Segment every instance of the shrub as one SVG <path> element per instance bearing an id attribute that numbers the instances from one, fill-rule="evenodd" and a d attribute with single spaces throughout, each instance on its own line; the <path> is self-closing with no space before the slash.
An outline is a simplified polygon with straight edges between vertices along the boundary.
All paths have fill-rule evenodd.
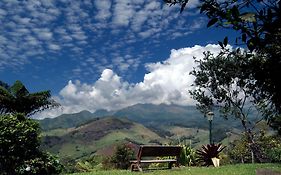
<path id="1" fill-rule="evenodd" d="M 38 174 L 43 175 L 58 174 L 63 170 L 63 166 L 60 163 L 56 157 L 48 153 L 42 152 L 41 151 L 35 158 L 25 161 L 23 165 L 19 169 L 19 174 L 26 175 L 36 175 Z"/>
<path id="2" fill-rule="evenodd" d="M 266 150 L 268 151 L 266 152 L 271 161 L 271 162 L 275 162 L 280 163 L 281 161 L 281 147 L 277 147 L 275 148 Z"/>
<path id="3" fill-rule="evenodd" d="M 114 163 L 115 167 L 115 168 L 120 169 L 128 169 L 128 168 L 130 165 L 130 159 L 131 161 L 134 157 L 134 153 L 133 149 L 126 145 L 127 144 L 121 144 L 123 145 L 118 145 L 114 154 L 111 159 L 111 162 Z"/>
<path id="4" fill-rule="evenodd" d="M 74 169 L 75 167 L 75 172 L 89 172 L 100 169 L 102 167 L 99 167 L 101 162 L 101 158 L 100 156 L 92 155 L 93 156 L 86 157 L 76 161 L 74 166 L 73 164 Z"/>
<path id="5" fill-rule="evenodd" d="M 273 136 L 261 134 L 255 138 L 255 146 L 259 151 L 261 160 L 263 163 L 268 162 L 273 162 L 271 163 L 277 162 L 281 162 L 281 142 L 279 137 L 277 136 Z M 245 136 L 242 137 L 242 138 L 231 143 L 229 147 L 228 153 L 230 157 L 232 162 L 237 163 L 250 163 L 252 160 L 251 155 L 251 151 L 249 147 L 249 145 L 245 140 Z"/>
<path id="6" fill-rule="evenodd" d="M 276 136 L 271 136 L 261 135 L 261 136 L 257 141 L 258 146 L 261 148 L 263 156 L 267 162 L 281 162 L 281 142 L 280 137 Z"/>
<path id="7" fill-rule="evenodd" d="M 1 173 L 5 175 L 28 174 L 51 174 L 57 174 L 61 172 L 62 168 L 59 162 L 52 156 L 46 153 L 42 152 L 39 148 L 40 144 L 39 131 L 39 124 L 35 121 L 31 119 L 27 118 L 21 114 L 15 114 L 11 115 L 0 115 L 0 165 Z"/>
<path id="8" fill-rule="evenodd" d="M 179 162 L 181 165 L 194 166 L 196 165 L 196 151 L 189 146 L 185 145 L 180 145 L 182 146 L 182 150 L 179 160 Z"/>
<path id="9" fill-rule="evenodd" d="M 241 139 L 237 140 L 234 141 L 230 143 L 228 148 L 227 151 L 228 154 L 231 160 L 229 160 L 233 163 L 250 163 L 252 161 L 250 147 L 249 149 L 249 144 L 248 144 L 244 135 L 242 135 Z"/>
<path id="10" fill-rule="evenodd" d="M 114 153 L 111 157 L 107 157 L 103 159 L 102 164 L 104 169 L 112 169 L 114 168 L 119 169 L 128 169 L 130 165 L 130 159 L 131 161 L 134 157 L 134 153 L 133 149 L 129 146 L 125 144 L 121 144 L 117 146 Z"/>

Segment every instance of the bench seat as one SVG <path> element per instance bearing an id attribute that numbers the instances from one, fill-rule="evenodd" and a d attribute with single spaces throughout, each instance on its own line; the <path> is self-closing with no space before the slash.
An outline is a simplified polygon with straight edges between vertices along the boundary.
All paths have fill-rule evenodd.
<path id="1" fill-rule="evenodd" d="M 182 147 L 178 146 L 172 146 L 154 145 L 141 145 L 138 152 L 137 156 L 137 160 L 134 160 L 130 161 L 131 165 L 131 171 L 137 170 L 138 171 L 142 171 L 142 169 L 141 164 L 158 163 L 168 163 L 168 168 L 171 169 L 173 164 L 174 164 L 177 166 L 179 166 L 179 162 L 178 162 Z M 173 159 L 151 159 L 154 157 L 176 157 Z"/>
<path id="2" fill-rule="evenodd" d="M 166 159 L 160 160 L 162 159 L 157 159 L 155 160 L 140 160 L 140 163 L 160 163 L 173 162 L 177 162 L 177 160 L 173 159 Z M 133 163 L 137 163 L 139 161 L 136 160 L 134 160 L 129 162 Z"/>

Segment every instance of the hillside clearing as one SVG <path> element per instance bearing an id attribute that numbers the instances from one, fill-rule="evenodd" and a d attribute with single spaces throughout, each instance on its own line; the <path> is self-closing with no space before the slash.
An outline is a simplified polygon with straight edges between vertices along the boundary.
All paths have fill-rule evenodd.
<path id="1" fill-rule="evenodd" d="M 222 166 L 217 168 L 213 167 L 189 167 L 175 168 L 171 170 L 163 170 L 145 171 L 144 174 L 147 175 L 200 175 L 256 175 L 256 170 L 259 169 L 269 169 L 280 173 L 280 175 L 281 175 L 281 164 L 237 164 L 235 165 L 230 165 Z M 109 170 L 107 171 L 97 171 L 89 173 L 80 173 L 70 174 L 73 175 L 130 175 L 143 174 L 136 172 L 132 172 L 128 170 Z"/>

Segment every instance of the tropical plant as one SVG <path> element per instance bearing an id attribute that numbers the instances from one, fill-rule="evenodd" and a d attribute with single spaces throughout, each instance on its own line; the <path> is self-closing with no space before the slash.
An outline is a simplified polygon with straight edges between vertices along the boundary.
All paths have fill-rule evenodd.
<path id="1" fill-rule="evenodd" d="M 196 153 L 198 157 L 197 160 L 198 162 L 203 163 L 203 166 L 206 166 L 213 165 L 212 160 L 212 158 L 220 158 L 219 156 L 220 152 L 222 152 L 224 150 L 225 146 L 223 146 L 220 144 L 206 144 L 208 145 L 203 145 L 202 148 L 197 150 Z"/>
<path id="2" fill-rule="evenodd" d="M 56 174 L 61 173 L 62 167 L 56 158 L 48 154 L 43 152 L 39 149 L 40 143 L 39 133 L 40 129 L 38 122 L 29 118 L 27 118 L 22 114 L 10 114 L 8 115 L 1 115 L 0 118 L 0 166 L 1 174 L 7 175 L 28 174 Z"/>
<path id="3" fill-rule="evenodd" d="M 179 160 L 179 162 L 181 165 L 194 166 L 196 165 L 196 152 L 195 150 L 190 147 L 192 146 L 186 145 L 180 145 L 182 146 L 182 150 Z"/>
<path id="4" fill-rule="evenodd" d="M 101 169 L 101 164 L 102 158 L 101 156 L 91 155 L 91 156 L 83 158 L 83 159 L 76 160 L 76 164 L 72 166 L 76 169 L 74 170 L 77 172 L 88 172 L 96 170 Z"/>
<path id="5" fill-rule="evenodd" d="M 26 116 L 28 117 L 32 115 L 37 112 L 47 109 L 57 107 L 60 105 L 52 99 L 50 91 L 43 91 L 34 93 L 30 93 L 26 88 L 20 81 L 16 81 L 12 86 L 8 86 L 8 85 L 4 83 L 0 83 L 0 114 L 17 113 L 22 113 Z"/>

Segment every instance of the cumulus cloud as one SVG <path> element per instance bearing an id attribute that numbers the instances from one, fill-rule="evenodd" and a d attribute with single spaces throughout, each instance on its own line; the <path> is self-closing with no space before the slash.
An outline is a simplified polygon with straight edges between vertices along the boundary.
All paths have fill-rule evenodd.
<path id="1" fill-rule="evenodd" d="M 169 104 L 190 105 L 194 104 L 194 102 L 189 95 L 187 91 L 194 87 L 191 86 L 195 78 L 188 73 L 196 66 L 193 58 L 195 57 L 199 59 L 203 58 L 203 51 L 209 51 L 215 54 L 219 53 L 220 49 L 220 45 L 209 45 L 211 44 L 204 46 L 195 45 L 194 47 L 189 47 L 176 50 L 172 50 L 169 58 L 162 62 L 152 63 L 147 64 L 146 66 L 148 73 L 144 75 L 144 78 L 142 82 L 135 83 L 131 83 L 121 80 L 123 79 L 110 69 L 105 69 L 102 73 L 97 81 L 92 84 L 81 83 L 80 81 L 74 81 L 70 80 L 66 86 L 60 91 L 60 95 L 56 99 L 64 107 L 59 111 L 50 111 L 41 115 L 50 117 L 55 116 L 61 113 L 70 113 L 77 112 L 84 110 L 94 111 L 98 109 L 117 110 L 132 105 L 140 103 L 148 103 L 159 104 L 164 103 Z"/>

